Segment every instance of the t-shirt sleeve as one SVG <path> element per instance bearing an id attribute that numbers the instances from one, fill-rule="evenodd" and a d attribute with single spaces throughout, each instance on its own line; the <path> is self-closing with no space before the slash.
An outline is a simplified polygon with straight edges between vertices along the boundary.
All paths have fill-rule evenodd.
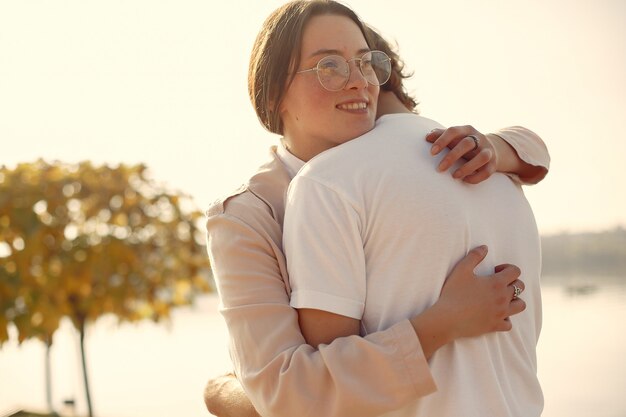
<path id="1" fill-rule="evenodd" d="M 362 319 L 366 294 L 365 279 L 365 259 L 361 234 L 361 216 L 354 202 L 321 181 L 304 176 L 297 176 L 291 183 L 286 201 L 283 240 L 292 292 L 290 304 L 295 308 L 309 308 L 322 310 L 356 319 Z"/>

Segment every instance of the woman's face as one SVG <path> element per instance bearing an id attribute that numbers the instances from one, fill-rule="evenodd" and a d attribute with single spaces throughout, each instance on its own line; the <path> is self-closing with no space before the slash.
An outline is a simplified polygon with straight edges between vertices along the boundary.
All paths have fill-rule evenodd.
<path id="1" fill-rule="evenodd" d="M 281 117 L 284 124 L 284 136 L 288 147 L 293 154 L 306 161 L 323 151 L 357 137 L 372 129 L 374 125 L 379 87 L 368 83 L 358 69 L 358 61 L 352 61 L 350 65 L 350 77 L 345 87 L 338 91 L 327 91 L 319 82 L 315 71 L 296 74 L 280 106 Z M 363 35 L 357 25 L 347 17 L 335 15 L 322 15 L 311 18 L 304 29 L 298 71 L 315 67 L 320 59 L 329 55 L 339 55 L 348 60 L 361 57 L 369 48 Z"/>

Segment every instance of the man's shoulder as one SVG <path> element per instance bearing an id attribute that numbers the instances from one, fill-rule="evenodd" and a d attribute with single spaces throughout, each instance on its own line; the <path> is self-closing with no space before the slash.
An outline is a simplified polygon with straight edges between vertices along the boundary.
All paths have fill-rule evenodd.
<path id="1" fill-rule="evenodd" d="M 381 116 L 377 121 L 375 128 L 371 131 L 364 135 L 381 136 L 392 134 L 402 134 L 407 133 L 414 134 L 416 131 L 428 133 L 435 128 L 442 128 L 441 124 L 433 120 L 414 113 L 398 113 L 396 114 L 390 114 Z"/>
<path id="2" fill-rule="evenodd" d="M 404 139 L 410 144 L 421 144 L 427 134 L 433 129 L 443 127 L 438 122 L 415 114 L 392 114 L 383 116 L 378 120 L 374 129 L 357 138 L 323 152 L 310 160 L 300 172 L 298 176 L 320 176 L 334 178 L 343 173 L 353 174 L 363 170 L 371 169 L 375 163 L 385 165 L 386 156 L 390 156 L 402 151 L 401 145 L 395 139 Z"/>

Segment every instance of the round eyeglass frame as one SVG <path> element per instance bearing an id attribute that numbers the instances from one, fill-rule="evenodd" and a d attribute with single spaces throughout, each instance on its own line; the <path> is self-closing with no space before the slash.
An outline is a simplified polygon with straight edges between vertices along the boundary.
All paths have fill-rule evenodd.
<path id="1" fill-rule="evenodd" d="M 338 91 L 344 88 L 348 84 L 352 70 L 349 63 L 353 61 L 358 61 L 359 65 L 358 64 L 359 71 L 368 83 L 377 86 L 384 85 L 390 78 L 392 69 L 391 66 L 391 60 L 387 54 L 382 51 L 375 50 L 366 52 L 359 58 L 354 58 L 347 60 L 339 55 L 328 55 L 320 59 L 314 67 L 298 71 L 294 74 L 298 74 L 315 71 L 320 85 L 325 89 L 329 91 Z M 329 88 L 324 82 L 320 73 L 325 70 L 321 66 L 324 61 L 329 58 L 338 58 L 340 62 L 345 62 L 348 70 L 346 75 L 345 75 L 343 84 L 337 88 Z M 388 67 L 387 76 L 382 82 L 375 76 L 376 82 L 370 79 L 364 72 L 362 66 L 366 55 L 381 54 L 384 56 L 377 62 L 385 62 Z M 376 75 L 375 69 L 373 74 Z"/>

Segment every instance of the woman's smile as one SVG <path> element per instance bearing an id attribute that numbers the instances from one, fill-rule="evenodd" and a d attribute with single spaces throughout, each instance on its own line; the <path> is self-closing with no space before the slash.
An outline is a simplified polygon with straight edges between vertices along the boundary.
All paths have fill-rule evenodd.
<path id="1" fill-rule="evenodd" d="M 351 113 L 364 114 L 368 114 L 367 110 L 369 105 L 368 101 L 364 99 L 356 100 L 348 100 L 341 103 L 336 106 L 336 108 L 343 111 L 347 111 Z"/>

